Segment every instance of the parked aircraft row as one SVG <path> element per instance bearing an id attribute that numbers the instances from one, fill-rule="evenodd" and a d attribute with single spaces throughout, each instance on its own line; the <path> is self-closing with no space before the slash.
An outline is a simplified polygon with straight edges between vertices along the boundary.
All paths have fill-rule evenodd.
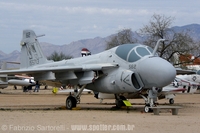
<path id="1" fill-rule="evenodd" d="M 111 49 L 98 54 L 77 58 L 55 62 L 47 60 L 42 51 L 38 39 L 39 36 L 36 36 L 35 32 L 31 30 L 24 30 L 22 35 L 21 46 L 20 69 L 16 70 L 1 70 L 0 75 L 23 74 L 33 77 L 37 81 L 46 81 L 56 86 L 56 84 L 69 85 L 75 86 L 75 92 L 66 98 L 66 108 L 71 109 L 76 106 L 78 101 L 80 101 L 80 97 L 83 90 L 86 88 L 95 92 L 99 94 L 109 94 L 113 95 L 116 101 L 116 105 L 119 106 L 122 100 L 127 99 L 129 95 L 138 95 L 142 96 L 145 100 L 146 104 L 145 109 L 151 106 L 155 106 L 155 99 L 160 96 L 160 89 L 172 83 L 176 75 L 176 71 L 174 67 L 167 61 L 157 56 L 156 52 L 159 45 L 161 41 L 164 41 L 164 39 L 160 39 L 157 43 L 154 49 L 153 49 L 148 46 L 140 44 L 126 44 L 115 47 Z M 146 92 L 146 96 L 141 95 L 144 92 Z M 122 96 L 122 94 L 129 94 L 126 96 Z"/>

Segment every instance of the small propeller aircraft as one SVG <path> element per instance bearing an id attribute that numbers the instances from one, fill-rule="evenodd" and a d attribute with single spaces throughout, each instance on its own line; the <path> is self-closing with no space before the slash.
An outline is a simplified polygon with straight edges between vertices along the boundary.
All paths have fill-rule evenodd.
<path id="1" fill-rule="evenodd" d="M 200 84 L 196 82 L 194 82 L 183 78 L 181 77 L 185 75 L 177 75 L 173 82 L 167 86 L 162 88 L 162 93 L 159 94 L 158 97 L 160 99 L 164 98 L 169 99 L 169 103 L 172 104 L 174 103 L 174 99 L 172 98 L 174 98 L 176 94 L 192 94 L 196 92 Z"/>
<path id="2" fill-rule="evenodd" d="M 29 76 L 34 77 L 34 81 L 50 81 L 55 84 L 59 82 L 66 85 L 70 84 L 75 87 L 76 93 L 67 97 L 66 102 L 66 108 L 71 109 L 76 106 L 78 101 L 80 101 L 80 97 L 82 92 L 84 88 L 97 92 L 107 93 L 110 94 L 114 94 L 116 101 L 121 101 L 120 95 L 124 93 L 130 93 L 137 94 L 143 90 L 143 89 L 148 88 L 149 94 L 151 98 L 153 89 L 163 87 L 171 83 L 174 79 L 176 75 L 176 71 L 174 67 L 167 61 L 157 56 L 156 52 L 159 45 L 161 41 L 164 41 L 164 39 L 160 39 L 157 43 L 154 49 L 153 49 L 148 46 L 140 44 L 124 44 L 103 52 L 89 56 L 85 56 L 77 58 L 55 62 L 47 60 L 47 59 L 43 54 L 40 45 L 38 41 L 38 37 L 33 30 L 23 30 L 23 36 L 21 42 L 21 54 L 20 69 L 16 70 L 4 70 L 0 71 L 0 74 L 26 74 Z M 77 88 L 80 88 L 79 92 Z"/>

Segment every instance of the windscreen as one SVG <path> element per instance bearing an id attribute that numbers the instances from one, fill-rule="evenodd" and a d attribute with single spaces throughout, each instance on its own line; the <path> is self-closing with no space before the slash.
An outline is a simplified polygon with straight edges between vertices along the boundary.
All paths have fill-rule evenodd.
<path id="1" fill-rule="evenodd" d="M 143 57 L 148 55 L 152 55 L 153 49 L 147 46 L 139 44 L 123 44 L 125 45 L 120 45 L 116 50 L 115 52 L 116 54 L 117 55 L 122 59 L 128 62 L 135 62 L 139 60 Z"/>

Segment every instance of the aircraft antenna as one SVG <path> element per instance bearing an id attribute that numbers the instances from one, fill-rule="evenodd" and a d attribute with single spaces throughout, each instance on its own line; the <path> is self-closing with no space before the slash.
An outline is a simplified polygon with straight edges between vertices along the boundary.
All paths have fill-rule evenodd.
<path id="1" fill-rule="evenodd" d="M 162 42 L 166 40 L 164 39 L 159 39 L 157 42 L 152 54 L 153 55 L 155 55 L 159 45 L 162 40 Z"/>
<path id="2" fill-rule="evenodd" d="M 39 37 L 45 36 L 45 34 L 41 34 L 43 35 L 39 35 L 35 36 L 38 38 Z"/>

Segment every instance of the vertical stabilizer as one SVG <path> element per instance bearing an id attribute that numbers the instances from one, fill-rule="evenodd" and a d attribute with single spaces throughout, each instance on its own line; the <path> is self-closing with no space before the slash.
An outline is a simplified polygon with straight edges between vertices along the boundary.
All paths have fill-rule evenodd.
<path id="1" fill-rule="evenodd" d="M 0 88 L 4 89 L 5 88 L 8 86 L 7 80 L 8 82 L 8 78 L 7 74 L 0 74 Z M 6 70 L 7 68 L 7 63 L 5 62 L 4 61 L 1 67 L 1 70 Z"/>
<path id="2" fill-rule="evenodd" d="M 7 62 L 3 62 L 1 68 L 1 70 L 7 70 Z"/>
<path id="3" fill-rule="evenodd" d="M 20 68 L 26 68 L 41 64 L 44 64 L 48 62 L 47 58 L 44 55 L 42 51 L 39 43 L 37 39 L 37 37 L 39 37 L 40 36 L 36 36 L 35 32 L 31 30 L 24 30 L 23 32 L 23 36 L 21 42 L 21 58 L 20 56 L 21 61 Z"/>

